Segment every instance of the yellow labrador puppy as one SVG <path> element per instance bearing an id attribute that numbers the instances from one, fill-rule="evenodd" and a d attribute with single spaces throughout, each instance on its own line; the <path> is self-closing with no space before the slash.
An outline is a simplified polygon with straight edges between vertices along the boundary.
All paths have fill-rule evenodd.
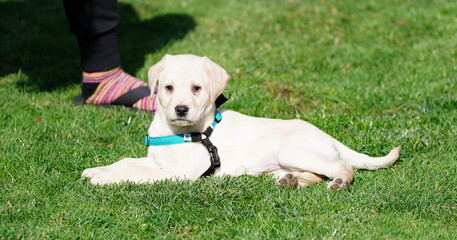
<path id="1" fill-rule="evenodd" d="M 353 178 L 353 168 L 373 170 L 386 167 L 394 163 L 399 156 L 400 147 L 392 149 L 388 155 L 381 157 L 370 157 L 352 150 L 311 124 L 301 120 L 284 120 L 250 117 L 237 112 L 226 110 L 216 111 L 215 101 L 223 92 L 229 77 L 225 70 L 206 57 L 200 57 L 192 55 L 165 55 L 163 59 L 150 68 L 148 75 L 151 90 L 157 86 L 158 102 L 157 110 L 153 119 L 146 142 L 149 146 L 147 158 L 127 158 L 108 166 L 86 169 L 81 176 L 90 178 L 92 184 L 106 184 L 122 182 L 145 183 L 165 179 L 186 179 L 195 180 L 213 173 L 217 176 L 226 174 L 236 176 L 243 174 L 257 175 L 261 173 L 271 173 L 278 178 L 277 184 L 303 187 L 312 182 L 319 182 L 326 178 L 331 180 L 328 184 L 328 189 L 347 189 Z"/>

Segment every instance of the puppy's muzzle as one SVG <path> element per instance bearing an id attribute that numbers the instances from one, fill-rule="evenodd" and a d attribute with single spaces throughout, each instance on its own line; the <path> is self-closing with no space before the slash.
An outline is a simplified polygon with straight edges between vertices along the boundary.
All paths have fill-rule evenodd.
<path id="1" fill-rule="evenodd" d="M 184 105 L 179 105 L 175 107 L 175 112 L 178 117 L 185 117 L 188 113 L 189 109 L 190 108 Z"/>

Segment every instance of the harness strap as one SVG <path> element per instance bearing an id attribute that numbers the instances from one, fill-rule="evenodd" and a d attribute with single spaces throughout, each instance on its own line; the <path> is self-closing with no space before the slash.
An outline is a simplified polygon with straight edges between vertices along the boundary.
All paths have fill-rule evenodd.
<path id="1" fill-rule="evenodd" d="M 206 139 L 202 139 L 202 143 L 207 149 L 210 155 L 210 162 L 211 162 L 210 166 L 200 177 L 200 178 L 207 177 L 214 173 L 216 169 L 220 167 L 220 159 L 218 155 L 218 151 L 216 145 L 215 147 L 209 139 L 210 138 L 204 138 Z"/>
<path id="2" fill-rule="evenodd" d="M 215 102 L 216 108 L 218 108 L 224 103 L 229 100 L 230 96 L 229 98 L 225 97 L 222 93 L 221 95 L 219 95 Z"/>

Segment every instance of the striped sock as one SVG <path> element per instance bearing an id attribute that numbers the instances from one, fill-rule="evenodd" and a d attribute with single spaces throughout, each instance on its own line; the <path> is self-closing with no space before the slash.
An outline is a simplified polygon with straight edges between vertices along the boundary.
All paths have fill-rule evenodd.
<path id="1" fill-rule="evenodd" d="M 91 104 L 110 104 L 120 96 L 129 91 L 142 86 L 147 86 L 146 82 L 137 79 L 123 71 L 120 67 L 104 72 L 97 72 L 91 73 L 83 72 L 83 85 L 98 85 L 93 93 L 87 98 L 86 103 Z M 149 111 L 156 111 L 155 102 L 156 95 L 151 96 L 146 96 L 135 103 L 132 107 L 142 110 Z"/>

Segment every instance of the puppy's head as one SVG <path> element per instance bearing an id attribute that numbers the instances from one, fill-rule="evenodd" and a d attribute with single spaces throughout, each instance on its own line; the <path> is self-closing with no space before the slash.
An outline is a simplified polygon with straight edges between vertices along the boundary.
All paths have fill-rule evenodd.
<path id="1" fill-rule="evenodd" d="M 221 67 L 206 57 L 199 57 L 192 55 L 165 55 L 161 60 L 150 68 L 148 74 L 150 88 L 154 90 L 157 84 L 158 106 L 158 111 L 162 112 L 170 124 L 178 126 L 190 126 L 199 122 L 202 117 L 212 112 L 216 98 L 222 93 L 229 79 L 227 72 Z"/>

